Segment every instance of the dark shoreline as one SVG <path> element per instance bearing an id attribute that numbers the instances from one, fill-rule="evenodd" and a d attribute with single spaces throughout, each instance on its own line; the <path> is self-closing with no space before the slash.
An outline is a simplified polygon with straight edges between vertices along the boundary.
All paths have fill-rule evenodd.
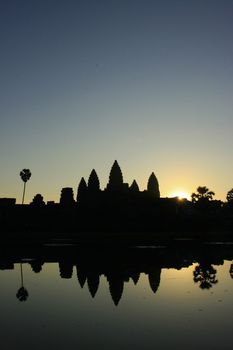
<path id="1" fill-rule="evenodd" d="M 167 232 L 77 232 L 79 233 L 71 232 L 33 232 L 9 232 L 1 234 L 1 240 L 2 244 L 25 245 L 38 245 L 51 244 L 64 245 L 87 246 L 94 246 L 99 247 L 103 246 L 110 247 L 116 247 L 155 246 L 162 246 L 160 245 L 169 246 L 175 244 L 187 243 L 191 246 L 196 244 L 211 243 L 233 243 L 233 232 L 229 231 L 225 231 L 221 232 L 217 231 L 213 232 Z"/>
<path id="2" fill-rule="evenodd" d="M 217 207 L 211 202 L 201 207 L 186 201 L 182 202 L 175 200 L 158 200 L 146 206 L 140 206 L 124 205 L 112 207 L 101 206 L 93 207 L 64 207 L 60 205 L 47 205 L 40 207 L 29 205 L 0 206 L 0 225 L 1 233 L 0 238 L 2 242 L 14 242 L 20 244 L 20 241 L 27 242 L 36 242 L 53 241 L 57 239 L 70 241 L 75 244 L 90 245 L 128 246 L 137 245 L 154 245 L 162 243 L 169 244 L 176 240 L 190 240 L 197 242 L 233 241 L 233 206 Z"/>
<path id="3" fill-rule="evenodd" d="M 0 249 L 0 269 L 7 269 L 7 264 L 18 263 L 30 263 L 31 261 L 52 262 L 59 262 L 75 264 L 79 262 L 84 264 L 95 270 L 98 265 L 107 269 L 114 266 L 117 267 L 118 265 L 127 269 L 127 266 L 141 266 L 141 271 L 146 266 L 156 266 L 179 269 L 183 267 L 187 267 L 196 262 L 209 263 L 219 265 L 223 264 L 223 260 L 233 261 L 233 242 L 219 242 L 175 241 L 164 244 L 158 242 L 153 246 L 127 246 L 121 245 L 117 246 L 95 245 L 89 245 L 63 241 L 45 242 L 20 241 L 20 243 L 11 241 L 6 242 L 2 242 Z"/>

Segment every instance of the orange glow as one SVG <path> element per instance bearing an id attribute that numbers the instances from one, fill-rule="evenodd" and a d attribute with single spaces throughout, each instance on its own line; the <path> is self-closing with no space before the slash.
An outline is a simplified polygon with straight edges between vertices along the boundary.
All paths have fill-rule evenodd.
<path id="1" fill-rule="evenodd" d="M 182 199 L 186 199 L 190 200 L 190 194 L 184 191 L 180 190 L 176 191 L 169 195 L 169 197 L 178 197 L 181 201 Z"/>

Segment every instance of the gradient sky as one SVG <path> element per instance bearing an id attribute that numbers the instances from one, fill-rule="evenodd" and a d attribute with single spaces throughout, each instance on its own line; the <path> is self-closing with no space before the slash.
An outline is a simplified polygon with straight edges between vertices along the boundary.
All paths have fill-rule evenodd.
<path id="1" fill-rule="evenodd" d="M 26 202 L 30 202 L 36 193 L 41 193 L 45 199 L 58 201 L 62 187 L 73 187 L 75 195 L 81 176 L 87 179 L 93 167 L 97 170 L 102 188 L 106 186 L 110 169 L 115 159 L 120 163 L 125 182 L 131 183 L 135 177 L 141 190 L 145 189 L 149 174 L 154 171 L 160 183 L 160 190 L 163 197 L 169 196 L 179 190 L 191 193 L 200 185 L 205 185 L 216 193 L 216 198 L 225 200 L 226 194 L 233 186 L 233 95 L 233 0 L 227 0 L 17 0 L 0 0 L 0 160 L 1 164 L 0 185 L 0 197 L 16 197 L 18 204 L 21 200 L 23 184 L 19 176 L 20 169 L 28 168 L 33 172 L 27 188 Z"/>

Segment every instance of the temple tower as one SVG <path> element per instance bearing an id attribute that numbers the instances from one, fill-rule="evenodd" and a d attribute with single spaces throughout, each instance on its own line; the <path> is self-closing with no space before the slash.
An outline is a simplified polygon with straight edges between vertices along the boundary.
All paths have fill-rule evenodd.
<path id="1" fill-rule="evenodd" d="M 147 190 L 148 194 L 149 194 L 154 197 L 156 198 L 160 198 L 160 194 L 158 181 L 154 173 L 153 171 L 148 180 L 147 186 Z"/>
<path id="2" fill-rule="evenodd" d="M 136 181 L 137 180 L 133 180 L 133 181 L 130 187 L 129 186 L 130 191 L 134 193 L 138 193 L 139 191 L 139 187 Z"/>
<path id="3" fill-rule="evenodd" d="M 123 176 L 119 165 L 117 161 L 115 160 L 111 169 L 109 177 L 109 181 L 107 187 L 108 190 L 119 190 L 123 189 L 124 186 L 123 181 Z"/>
<path id="4" fill-rule="evenodd" d="M 92 193 L 94 193 L 99 192 L 100 188 L 99 179 L 95 170 L 96 169 L 93 169 L 89 177 L 88 182 L 88 191 Z"/>
<path id="5" fill-rule="evenodd" d="M 78 186 L 77 193 L 77 201 L 78 203 L 83 202 L 86 200 L 87 196 L 87 185 L 85 179 L 82 177 L 80 182 Z"/>

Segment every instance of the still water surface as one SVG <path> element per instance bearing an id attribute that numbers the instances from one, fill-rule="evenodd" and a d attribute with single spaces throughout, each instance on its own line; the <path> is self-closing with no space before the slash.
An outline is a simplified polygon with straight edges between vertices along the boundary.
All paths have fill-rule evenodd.
<path id="1" fill-rule="evenodd" d="M 232 349 L 233 299 L 233 290 L 232 267 L 233 249 L 225 249 L 215 247 L 213 252 L 207 247 L 197 252 L 183 250 L 151 249 L 137 249 L 132 253 L 117 251 L 107 253 L 99 252 L 71 252 L 63 256 L 62 251 L 37 253 L 31 258 L 29 254 L 13 255 L 9 258 L 6 253 L 0 262 L 1 295 L 0 299 L 1 321 L 1 344 L 3 349 L 98 349 Z"/>

